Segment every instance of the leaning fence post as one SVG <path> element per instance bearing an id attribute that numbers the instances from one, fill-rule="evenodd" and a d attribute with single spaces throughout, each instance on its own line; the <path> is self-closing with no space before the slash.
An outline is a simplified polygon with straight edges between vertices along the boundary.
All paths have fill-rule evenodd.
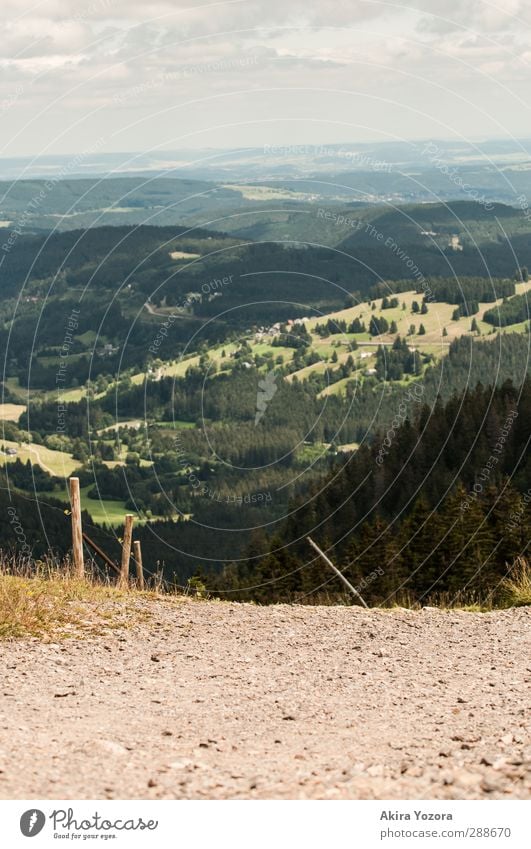
<path id="1" fill-rule="evenodd" d="M 134 556 L 136 567 L 137 586 L 139 590 L 144 590 L 144 580 L 142 559 L 141 544 L 139 540 L 135 540 L 133 544 L 134 548 Z"/>
<path id="2" fill-rule="evenodd" d="M 131 552 L 132 531 L 134 518 L 134 514 L 126 514 L 125 518 L 122 551 L 121 569 L 120 576 L 120 585 L 125 588 L 128 584 L 129 578 L 129 567 Z"/>
<path id="3" fill-rule="evenodd" d="M 84 567 L 83 544 L 80 493 L 80 486 L 78 477 L 70 477 L 69 482 L 71 509 L 72 537 L 73 558 L 76 577 L 83 578 L 84 574 Z"/>
<path id="4" fill-rule="evenodd" d="M 320 556 L 324 561 L 335 573 L 347 587 L 354 596 L 358 598 L 362 605 L 366 608 L 368 608 L 368 606 L 363 598 L 360 594 L 346 578 L 342 573 L 332 562 L 316 543 L 308 536 L 307 541 Z"/>

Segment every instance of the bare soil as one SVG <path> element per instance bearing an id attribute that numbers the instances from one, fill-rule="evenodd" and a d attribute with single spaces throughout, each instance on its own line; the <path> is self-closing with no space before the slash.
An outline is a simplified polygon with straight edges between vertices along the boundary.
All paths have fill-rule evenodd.
<path id="1" fill-rule="evenodd" d="M 360 608 L 268 606 L 188 601 L 146 601 L 150 618 L 121 629 L 54 642 L 23 640 L 1 643 L 2 683 L 0 690 L 0 798 L 183 798 L 394 799 L 529 798 L 531 794 L 531 742 L 529 733 L 531 662 L 531 608 L 481 614 L 455 611 L 365 611 Z"/>

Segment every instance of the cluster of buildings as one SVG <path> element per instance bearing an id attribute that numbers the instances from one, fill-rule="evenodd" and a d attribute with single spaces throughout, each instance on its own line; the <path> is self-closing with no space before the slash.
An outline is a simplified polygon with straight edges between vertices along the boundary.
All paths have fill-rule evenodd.
<path id="1" fill-rule="evenodd" d="M 277 322 L 268 327 L 263 326 L 258 328 L 254 335 L 254 339 L 258 342 L 263 341 L 268 338 L 273 338 L 279 336 L 281 332 L 282 322 Z M 311 319 L 308 317 L 301 317 L 303 318 L 290 319 L 285 322 L 285 325 L 288 331 L 292 326 L 303 325 Z"/>

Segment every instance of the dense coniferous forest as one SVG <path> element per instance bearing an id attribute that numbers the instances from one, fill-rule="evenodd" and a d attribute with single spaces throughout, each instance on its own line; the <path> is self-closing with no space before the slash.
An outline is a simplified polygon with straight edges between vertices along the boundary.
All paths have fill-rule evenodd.
<path id="1" fill-rule="evenodd" d="M 527 295 L 519 295 L 509 300 L 505 300 L 500 306 L 487 311 L 484 316 L 484 321 L 497 327 L 503 327 L 524 321 L 528 321 L 530 317 L 529 299 Z"/>
<path id="2" fill-rule="evenodd" d="M 429 278 L 425 287 L 418 287 L 417 292 L 422 293 L 429 290 L 429 300 L 459 304 L 469 302 L 477 302 L 489 303 L 515 294 L 515 285 L 514 280 L 506 279 L 491 279 L 483 277 L 460 277 L 459 279 L 447 278 Z"/>
<path id="3" fill-rule="evenodd" d="M 372 604 L 394 602 L 406 596 L 419 601 L 443 593 L 475 592 L 478 597 L 494 596 L 515 559 L 527 549 L 531 528 L 528 504 L 531 499 L 531 469 L 528 449 L 531 408 L 531 382 L 527 379 L 520 389 L 508 381 L 496 390 L 481 385 L 432 408 L 424 404 L 412 421 L 407 418 L 400 427 L 378 433 L 371 446 L 364 446 L 344 463 L 341 470 L 333 469 L 328 480 L 318 482 L 297 506 L 296 502 L 288 520 L 273 538 L 268 556 L 256 557 L 256 546 L 248 552 L 252 558 L 242 565 L 228 567 L 209 584 L 224 593 L 232 588 L 234 597 L 270 602 L 342 597 L 343 592 L 326 567 L 312 555 L 303 537 L 310 533 L 319 539 L 353 584 L 363 588 L 363 595 Z M 383 455 L 379 448 L 390 443 Z"/>

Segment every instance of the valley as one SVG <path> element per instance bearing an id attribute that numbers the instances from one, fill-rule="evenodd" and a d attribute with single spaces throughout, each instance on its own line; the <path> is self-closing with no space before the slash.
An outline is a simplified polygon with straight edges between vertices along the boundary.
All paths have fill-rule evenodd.
<path id="1" fill-rule="evenodd" d="M 257 241 L 220 231 L 190 227 L 117 226 L 39 235 L 21 234 L 3 262 L 5 298 L 0 329 L 6 352 L 1 413 L 4 440 L 0 461 L 6 476 L 5 497 L 19 497 L 21 512 L 37 497 L 39 510 L 58 516 L 68 507 L 67 477 L 73 473 L 80 477 L 82 501 L 93 536 L 116 557 L 124 514 L 132 512 L 153 573 L 161 566 L 166 579 L 183 586 L 193 577 L 224 593 L 251 581 L 247 554 L 254 549 L 267 559 L 269 549 L 291 535 L 290 515 L 326 481 L 378 446 L 400 407 L 413 427 L 424 410 L 497 375 L 498 387 L 510 377 L 519 385 L 526 379 L 529 326 L 526 219 L 522 212 L 496 204 L 491 212 L 466 202 L 389 208 L 373 205 L 335 208 L 292 196 L 295 209 L 282 215 L 262 207 L 256 221 L 269 230 Z M 49 535 L 34 531 L 35 552 L 45 552 Z M 60 551 L 68 547 L 67 525 L 55 540 Z M 261 205 L 268 194 L 250 192 L 247 202 Z M 296 240 L 280 228 L 301 227 Z M 502 234 L 510 234 L 511 246 L 503 245 Z M 515 248 L 522 265 L 514 269 Z"/>

